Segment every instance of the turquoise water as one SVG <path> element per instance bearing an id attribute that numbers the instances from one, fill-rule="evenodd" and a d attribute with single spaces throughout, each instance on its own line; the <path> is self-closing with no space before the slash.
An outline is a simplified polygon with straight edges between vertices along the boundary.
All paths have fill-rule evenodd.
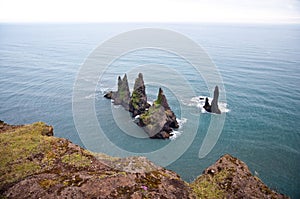
<path id="1" fill-rule="evenodd" d="M 199 128 L 196 136 L 192 144 L 184 154 L 168 168 L 177 172 L 187 181 L 191 181 L 207 167 L 213 163 L 224 153 L 229 153 L 241 159 L 270 187 L 295 198 L 300 198 L 300 175 L 298 171 L 300 167 L 300 133 L 299 129 L 300 113 L 300 25 L 249 25 L 227 24 L 21 24 L 0 24 L 0 119 L 12 124 L 31 123 L 39 120 L 44 121 L 54 126 L 56 135 L 67 138 L 78 144 L 82 144 L 78 135 L 73 120 L 72 107 L 72 90 L 79 69 L 87 57 L 100 43 L 113 36 L 128 30 L 144 27 L 152 27 L 165 28 L 184 34 L 195 41 L 204 48 L 218 68 L 223 79 L 226 91 L 227 105 L 226 121 L 221 136 L 212 151 L 203 159 L 198 159 L 198 152 L 205 135 L 211 115 L 206 113 L 201 113 L 198 102 L 186 101 L 187 107 L 193 108 L 193 114 L 201 114 L 199 121 L 188 121 L 182 126 L 181 133 L 176 139 L 184 139 L 184 135 L 189 129 L 189 122 L 199 122 Z M 107 77 L 110 81 L 98 84 L 96 92 L 96 106 L 98 121 L 104 121 L 107 130 L 106 134 L 112 142 L 124 149 L 135 152 L 149 152 L 160 148 L 175 140 L 156 140 L 134 138 L 123 133 L 114 122 L 110 112 L 110 102 L 102 97 L 103 90 L 115 88 L 116 81 L 116 75 L 123 75 L 123 70 L 112 71 Z M 181 68 L 183 73 L 195 90 L 196 96 L 210 95 L 202 78 L 196 75 L 184 62 L 173 55 L 164 52 L 152 50 L 142 50 L 123 57 L 112 64 L 116 66 L 121 66 L 124 71 L 134 65 L 144 64 L 148 61 L 159 64 L 166 64 Z M 175 94 L 165 89 L 170 105 L 180 119 L 181 113 Z M 156 97 L 158 85 L 148 85 L 147 90 L 150 100 Z M 129 76 L 130 85 L 134 82 L 135 74 Z M 172 80 L 175 85 L 177 80 Z"/>

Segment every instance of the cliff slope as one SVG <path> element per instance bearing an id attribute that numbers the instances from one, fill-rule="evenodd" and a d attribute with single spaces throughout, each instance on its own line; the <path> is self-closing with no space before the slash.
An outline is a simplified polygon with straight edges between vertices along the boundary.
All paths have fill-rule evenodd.
<path id="1" fill-rule="evenodd" d="M 225 155 L 209 168 L 191 184 L 185 182 L 174 172 L 165 169 L 156 165 L 148 160 L 144 157 L 139 157 L 117 158 L 108 156 L 104 154 L 94 154 L 76 145 L 65 139 L 53 137 L 53 128 L 41 122 L 28 125 L 12 126 L 0 121 L 0 198 L 284 198 L 286 197 L 271 190 L 256 177 L 252 176 L 247 166 L 241 161 L 229 155 Z"/>

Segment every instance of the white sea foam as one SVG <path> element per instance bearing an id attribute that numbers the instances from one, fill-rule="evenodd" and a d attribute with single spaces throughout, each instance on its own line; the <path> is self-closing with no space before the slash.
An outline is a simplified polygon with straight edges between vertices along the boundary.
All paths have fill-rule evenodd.
<path id="1" fill-rule="evenodd" d="M 95 94 L 94 93 L 87 96 L 83 97 L 86 99 L 91 99 L 95 98 Z"/>
<path id="2" fill-rule="evenodd" d="M 212 99 L 211 97 L 204 96 L 197 96 L 192 98 L 191 98 L 189 102 L 183 102 L 185 105 L 190 106 L 196 107 L 200 109 L 201 111 L 201 113 L 207 113 L 207 111 L 202 107 L 204 106 L 206 97 L 207 97 L 210 103 L 211 103 Z M 220 108 L 221 112 L 225 112 L 226 113 L 230 111 L 231 110 L 227 108 L 227 103 L 220 101 L 218 102 L 219 110 Z"/>
<path id="3" fill-rule="evenodd" d="M 103 94 L 104 94 L 114 89 L 106 87 L 99 87 L 101 88 L 97 88 L 96 91 L 100 91 L 102 95 Z"/>
<path id="4" fill-rule="evenodd" d="M 187 119 L 185 118 L 177 119 L 179 118 L 176 119 L 179 125 L 179 128 L 180 130 L 187 121 Z"/>
<path id="5" fill-rule="evenodd" d="M 187 121 L 187 119 L 185 118 L 178 119 L 178 118 L 176 119 L 179 125 L 179 127 L 177 131 L 172 131 L 172 135 L 173 134 L 170 138 L 170 140 L 174 140 L 178 138 L 183 132 L 182 130 L 181 130 L 183 126 Z"/>
<path id="6" fill-rule="evenodd" d="M 173 140 L 174 140 L 178 138 L 182 133 L 181 131 L 172 131 L 172 133 L 173 135 L 168 139 Z"/>

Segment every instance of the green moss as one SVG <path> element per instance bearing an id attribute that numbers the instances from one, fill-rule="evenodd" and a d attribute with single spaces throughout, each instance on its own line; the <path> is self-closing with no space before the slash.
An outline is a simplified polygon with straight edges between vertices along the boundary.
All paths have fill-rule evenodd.
<path id="1" fill-rule="evenodd" d="M 75 152 L 75 153 L 64 155 L 61 159 L 63 163 L 69 164 L 76 167 L 85 167 L 91 165 L 91 159 L 88 157 L 78 152 Z"/>
<path id="2" fill-rule="evenodd" d="M 41 137 L 46 137 L 41 135 L 43 129 L 48 128 L 44 123 L 40 122 L 31 125 L 27 125 L 14 130 L 15 131 L 2 133 L 0 135 L 0 155 L 1 153 L 0 162 L 0 187 L 7 183 L 12 183 L 34 173 L 41 171 L 41 167 L 38 160 L 37 161 L 34 157 L 35 154 L 42 152 L 48 147 L 46 143 L 44 143 Z"/>
<path id="3" fill-rule="evenodd" d="M 45 179 L 41 181 L 40 180 L 39 184 L 42 188 L 47 190 L 48 189 L 55 185 L 60 183 L 59 180 L 49 179 Z"/>
<path id="4" fill-rule="evenodd" d="M 50 128 L 42 122 L 38 122 L 31 125 L 26 125 L 8 132 L 1 133 L 0 136 L 0 189 L 7 184 L 14 183 L 27 177 L 28 176 L 45 172 L 52 172 L 55 166 L 60 162 L 70 165 L 77 168 L 81 168 L 91 164 L 92 154 L 84 150 L 80 149 L 79 151 L 73 148 L 69 149 L 69 142 L 64 139 L 46 136 L 40 134 Z M 53 182 L 45 181 L 46 182 L 41 182 L 46 188 L 51 186 Z M 70 156 L 66 154 L 70 152 Z"/>
<path id="5" fill-rule="evenodd" d="M 190 185 L 197 197 L 198 198 L 208 198 L 206 199 L 224 198 L 225 196 L 225 190 L 230 189 L 232 176 L 231 175 L 232 171 L 230 170 L 222 170 L 214 175 L 214 176 L 205 175 L 201 176 L 194 182 L 190 184 Z"/>

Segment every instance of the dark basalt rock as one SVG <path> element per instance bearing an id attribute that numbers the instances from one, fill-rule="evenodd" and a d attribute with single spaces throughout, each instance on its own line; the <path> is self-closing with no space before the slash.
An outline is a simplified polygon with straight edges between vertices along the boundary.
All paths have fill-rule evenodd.
<path id="1" fill-rule="evenodd" d="M 149 109 L 149 110 L 145 112 L 146 113 L 140 115 L 140 120 L 139 125 L 143 127 L 146 132 L 148 133 L 149 137 L 154 138 L 161 138 L 165 139 L 170 137 L 173 130 L 172 128 L 178 128 L 179 126 L 174 113 L 170 108 L 165 95 L 164 94 L 162 89 L 160 87 L 157 99 Z"/>
<path id="2" fill-rule="evenodd" d="M 221 112 L 218 106 L 219 91 L 218 86 L 216 86 L 214 91 L 214 95 L 211 105 L 211 111 L 212 113 L 221 114 Z"/>
<path id="3" fill-rule="evenodd" d="M 141 114 L 145 112 L 145 110 L 149 108 L 150 106 L 150 105 L 147 101 L 147 97 L 142 73 L 139 73 L 138 78 L 136 78 L 134 86 L 134 89 L 132 93 L 130 102 L 129 106 L 129 110 L 132 114 L 133 118 L 134 117 Z"/>
<path id="4" fill-rule="evenodd" d="M 216 86 L 214 92 L 214 94 L 213 99 L 211 104 L 210 106 L 209 101 L 207 97 L 206 97 L 205 101 L 205 105 L 202 107 L 208 112 L 213 112 L 211 113 L 221 114 L 221 112 L 218 106 L 219 91 L 218 86 Z"/>
<path id="5" fill-rule="evenodd" d="M 137 124 L 144 129 L 150 138 L 158 138 L 162 139 L 169 138 L 172 134 L 173 128 L 179 128 L 179 126 L 174 113 L 171 109 L 165 96 L 162 89 L 160 87 L 158 94 L 157 99 L 151 107 L 147 101 L 147 97 L 142 73 L 139 73 L 138 77 L 136 78 L 133 92 L 130 98 L 130 93 L 126 73 L 124 76 L 122 81 L 120 75 L 118 78 L 118 92 L 111 91 L 105 94 L 104 97 L 110 99 L 114 100 L 114 105 L 122 105 L 124 108 L 132 113 L 132 118 L 138 115 L 140 116 L 138 119 Z"/>
<path id="6" fill-rule="evenodd" d="M 121 105 L 127 110 L 129 110 L 130 97 L 130 93 L 128 84 L 127 75 L 125 74 L 122 80 L 120 76 L 118 78 L 118 89 L 116 92 L 112 91 L 109 92 L 104 95 L 106 98 L 114 100 L 113 104 L 114 103 L 116 105 Z"/>
<path id="7" fill-rule="evenodd" d="M 205 99 L 205 105 L 203 107 L 207 112 L 211 112 L 211 104 L 210 106 L 209 101 L 207 97 Z"/>

